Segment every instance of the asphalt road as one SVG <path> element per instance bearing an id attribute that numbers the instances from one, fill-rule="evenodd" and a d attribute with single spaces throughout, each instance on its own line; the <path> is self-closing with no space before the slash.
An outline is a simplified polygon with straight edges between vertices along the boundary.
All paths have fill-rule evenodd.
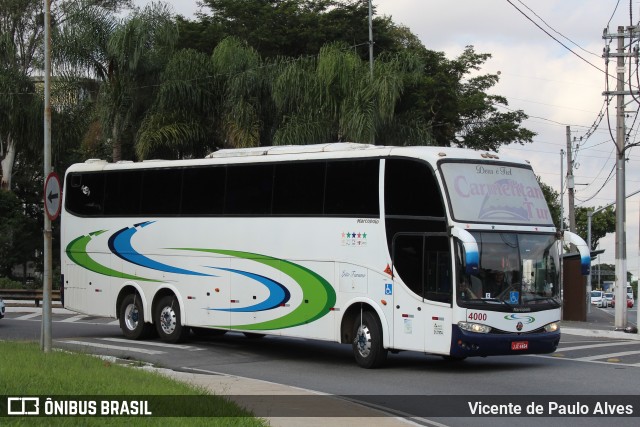
<path id="1" fill-rule="evenodd" d="M 567 397 L 571 403 L 590 397 L 617 402 L 619 396 L 632 396 L 639 401 L 636 411 L 640 412 L 639 382 L 640 378 L 640 341 L 575 336 L 564 334 L 559 350 L 551 356 L 507 356 L 488 358 L 473 358 L 454 363 L 448 362 L 439 357 L 410 352 L 389 355 L 388 363 L 383 369 L 367 370 L 359 368 L 354 362 L 350 346 L 309 340 L 274 337 L 248 339 L 241 334 L 229 333 L 225 336 L 202 339 L 194 336 L 187 344 L 171 345 L 156 341 L 125 341 L 113 319 L 53 314 L 53 346 L 131 359 L 141 360 L 175 370 L 213 374 L 222 373 L 280 383 L 335 395 L 350 396 L 414 415 L 417 424 L 460 426 L 470 425 L 468 418 L 432 417 L 429 405 L 436 407 L 444 405 L 440 400 L 424 396 L 452 396 L 450 402 L 458 405 L 462 395 L 466 401 L 475 402 L 497 397 L 499 403 L 519 402 L 522 398 L 542 401 L 546 404 L 555 398 Z M 604 419 L 579 417 L 559 418 L 510 417 L 473 419 L 473 425 L 502 426 L 574 425 L 579 426 L 602 425 Z M 0 339 L 18 339 L 39 340 L 41 323 L 39 315 L 9 312 L 5 319 L 0 320 Z M 615 417 L 616 426 L 637 425 L 639 413 L 633 418 Z"/>

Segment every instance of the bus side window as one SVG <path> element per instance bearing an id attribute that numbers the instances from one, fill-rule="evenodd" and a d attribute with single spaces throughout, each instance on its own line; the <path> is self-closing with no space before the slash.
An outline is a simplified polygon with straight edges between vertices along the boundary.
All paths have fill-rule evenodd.
<path id="1" fill-rule="evenodd" d="M 378 189 L 379 175 L 379 160 L 351 160 L 349 161 L 329 161 L 327 165 L 324 211 L 325 215 L 364 217 L 379 217 L 379 193 Z"/>
<path id="2" fill-rule="evenodd" d="M 137 171 L 118 171 L 110 172 L 106 174 L 104 214 L 118 216 L 138 216 L 140 212 L 141 199 L 142 179 L 143 172 L 139 170 Z"/>
<path id="3" fill-rule="evenodd" d="M 273 202 L 273 215 L 296 215 L 323 216 L 323 200 L 326 162 L 293 162 L 291 163 L 276 164 L 275 171 Z"/>
<path id="4" fill-rule="evenodd" d="M 71 212 L 80 215 L 86 216 L 101 215 L 103 210 L 104 194 L 104 175 L 93 173 L 84 173 L 82 174 L 71 174 L 67 179 L 67 183 L 64 190 L 66 193 L 66 209 Z"/>
<path id="5" fill-rule="evenodd" d="M 140 213 L 144 215 L 177 215 L 180 211 L 180 193 L 182 177 L 182 169 L 151 169 L 143 171 L 142 200 Z"/>
<path id="6" fill-rule="evenodd" d="M 257 164 L 255 165 L 235 165 L 227 167 L 227 182 L 224 213 L 230 215 L 271 215 L 271 204 L 273 185 L 273 172 L 274 168 L 272 164 Z"/>
<path id="7" fill-rule="evenodd" d="M 221 215 L 223 211 L 226 176 L 226 168 L 221 166 L 215 167 L 200 167 L 186 168 L 183 172 L 181 199 L 181 214 L 186 216 L 195 215 Z"/>

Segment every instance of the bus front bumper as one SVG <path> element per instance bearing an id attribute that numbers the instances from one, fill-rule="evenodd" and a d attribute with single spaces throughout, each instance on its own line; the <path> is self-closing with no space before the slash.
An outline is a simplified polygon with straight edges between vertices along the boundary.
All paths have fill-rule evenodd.
<path id="1" fill-rule="evenodd" d="M 555 352 L 559 343 L 561 334 L 559 328 L 556 332 L 516 333 L 476 333 L 462 330 L 457 325 L 453 325 L 451 347 L 451 356 L 462 357 L 527 354 L 545 354 Z"/>

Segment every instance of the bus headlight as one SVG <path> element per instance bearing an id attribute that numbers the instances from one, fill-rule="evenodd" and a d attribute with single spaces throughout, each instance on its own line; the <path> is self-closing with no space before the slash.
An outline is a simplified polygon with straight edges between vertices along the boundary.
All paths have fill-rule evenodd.
<path id="1" fill-rule="evenodd" d="M 559 324 L 554 322 L 544 326 L 545 331 L 548 332 L 555 332 L 559 330 Z"/>
<path id="2" fill-rule="evenodd" d="M 488 333 L 491 331 L 491 327 L 484 325 L 475 323 L 465 322 L 458 322 L 458 326 L 463 330 L 471 332 L 480 333 Z"/>

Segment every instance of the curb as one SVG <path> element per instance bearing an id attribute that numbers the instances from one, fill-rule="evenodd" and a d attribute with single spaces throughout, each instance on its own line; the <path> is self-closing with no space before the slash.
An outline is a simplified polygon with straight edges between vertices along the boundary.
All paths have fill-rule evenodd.
<path id="1" fill-rule="evenodd" d="M 612 338 L 628 340 L 633 340 L 640 341 L 640 334 L 631 333 L 627 333 L 620 331 L 604 330 L 583 328 L 562 327 L 561 325 L 560 331 L 567 334 L 581 336 L 599 338 Z"/>

